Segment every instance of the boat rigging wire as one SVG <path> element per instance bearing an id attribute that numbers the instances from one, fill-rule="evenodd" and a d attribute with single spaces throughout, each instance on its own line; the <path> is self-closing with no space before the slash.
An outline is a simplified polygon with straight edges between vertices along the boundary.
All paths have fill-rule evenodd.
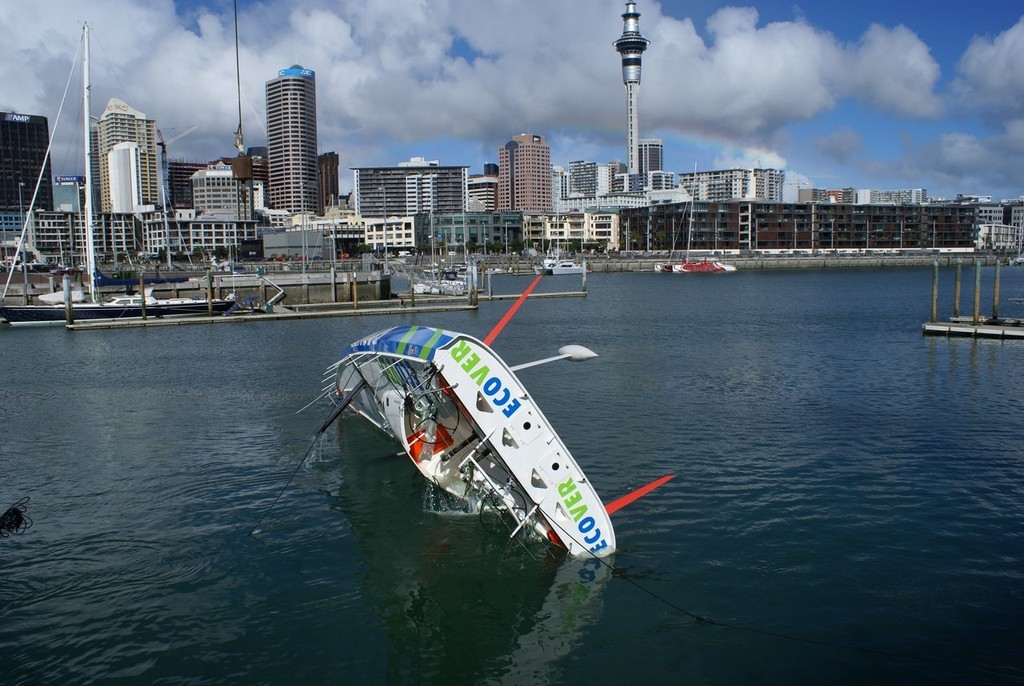
<path id="1" fill-rule="evenodd" d="M 0 538 L 4 538 L 12 535 L 20 535 L 33 525 L 32 519 L 26 514 L 27 504 L 30 500 L 30 496 L 25 496 L 10 507 L 0 517 Z"/>
<path id="2" fill-rule="evenodd" d="M 366 385 L 365 381 L 361 381 L 349 391 L 338 405 L 332 411 L 317 430 L 306 452 L 293 471 L 286 484 L 248 535 L 253 536 L 276 505 L 295 477 L 298 472 L 310 455 L 320 438 L 334 421 L 340 416 L 343 411 Z"/>
<path id="3" fill-rule="evenodd" d="M 24 250 L 29 224 L 29 217 L 36 204 L 47 168 L 44 163 L 40 169 L 29 205 L 28 211 L 21 216 L 22 227 L 18 241 L 15 256 L 21 254 L 23 263 L 26 261 L 24 257 Z M 84 37 L 76 52 L 56 117 L 51 131 L 56 131 L 72 81 L 76 64 L 83 48 Z M 2 297 L 6 299 L 14 273 L 15 273 L 13 260 L 3 290 Z M 43 159 L 50 160 L 54 137 L 51 133 Z"/>

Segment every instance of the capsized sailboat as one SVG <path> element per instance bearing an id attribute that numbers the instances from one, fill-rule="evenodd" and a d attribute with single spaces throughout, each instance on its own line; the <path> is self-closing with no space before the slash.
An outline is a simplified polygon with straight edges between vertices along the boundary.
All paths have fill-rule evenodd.
<path id="1" fill-rule="evenodd" d="M 615 551 L 615 534 L 607 509 L 571 454 L 514 373 L 525 366 L 510 367 L 482 341 L 462 333 L 424 326 L 398 326 L 374 333 L 347 346 L 327 374 L 337 406 L 325 426 L 348 406 L 397 440 L 423 477 L 466 503 L 471 510 L 496 514 L 509 524 L 510 534 L 542 539 L 567 550 L 572 556 L 605 556 Z M 583 359 L 596 355 L 579 346 L 565 346 L 557 358 Z"/>

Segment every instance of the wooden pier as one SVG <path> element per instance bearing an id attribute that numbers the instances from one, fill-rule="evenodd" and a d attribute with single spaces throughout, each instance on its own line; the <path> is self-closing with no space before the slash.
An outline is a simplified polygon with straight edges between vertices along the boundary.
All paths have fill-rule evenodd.
<path id="1" fill-rule="evenodd" d="M 207 316 L 169 317 L 139 319 L 111 320 L 65 324 L 65 329 L 77 331 L 194 325 L 200 324 L 249 323 L 340 317 L 389 315 L 400 314 L 420 314 L 478 310 L 477 300 L 497 301 L 517 299 L 521 294 L 486 294 L 472 293 L 468 299 L 456 299 L 425 296 L 417 296 L 414 303 L 402 298 L 369 302 L 360 302 L 357 306 L 350 303 L 329 303 L 297 305 L 289 308 L 277 307 L 271 312 L 256 310 L 234 312 L 229 315 Z M 530 299 L 585 297 L 586 291 L 529 294 Z"/>
<path id="2" fill-rule="evenodd" d="M 993 290 L 992 315 L 982 315 L 980 311 L 981 295 L 981 263 L 978 259 L 974 262 L 975 272 L 973 300 L 973 315 L 968 317 L 960 315 L 960 306 L 962 265 L 959 259 L 956 263 L 954 290 L 953 315 L 948 322 L 938 322 L 938 278 L 939 266 L 937 261 L 933 263 L 932 301 L 931 320 L 922 325 L 922 334 L 936 336 L 1011 339 L 1024 339 L 1024 320 L 1003 318 L 999 318 L 1000 270 L 1000 263 L 996 260 Z"/>
<path id="3" fill-rule="evenodd" d="M 931 322 L 923 325 L 923 334 L 928 335 L 934 335 L 952 337 L 963 337 L 1009 339 L 1024 339 L 1024 320 L 1014 319 L 989 319 L 976 323 L 971 318 L 962 317 L 948 322 Z"/>

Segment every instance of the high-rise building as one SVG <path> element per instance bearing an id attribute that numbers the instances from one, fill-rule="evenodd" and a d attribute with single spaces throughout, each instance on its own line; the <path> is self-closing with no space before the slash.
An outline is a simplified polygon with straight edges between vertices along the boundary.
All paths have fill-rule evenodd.
<path id="1" fill-rule="evenodd" d="M 43 174 L 35 207 L 46 210 L 53 209 L 52 177 L 49 159 L 46 154 L 49 140 L 48 121 L 46 117 L 8 112 L 2 112 L 0 116 L 0 213 L 21 213 L 29 209 L 41 169 Z"/>
<path id="2" fill-rule="evenodd" d="M 93 164 L 98 172 L 98 188 L 101 212 L 107 213 L 114 212 L 112 199 L 113 183 L 117 183 L 119 188 L 124 188 L 124 173 L 134 173 L 137 177 L 131 182 L 138 187 L 138 202 L 135 206 L 150 205 L 159 206 L 158 159 L 156 122 L 119 99 L 112 98 L 95 126 L 95 134 L 91 143 L 93 150 Z M 120 143 L 134 143 L 137 147 L 137 169 L 131 172 L 120 169 L 117 180 L 112 180 L 110 163 L 111 159 L 122 161 L 126 159 L 122 153 L 111 158 L 110 153 Z M 124 204 L 119 204 L 119 211 L 134 211 L 134 207 L 130 210 L 126 210 Z M 123 145 L 120 150 L 127 149 Z"/>
<path id="3" fill-rule="evenodd" d="M 649 173 L 663 171 L 663 139 L 640 139 L 638 145 L 638 173 L 646 177 Z"/>
<path id="4" fill-rule="evenodd" d="M 206 168 L 209 164 L 202 162 L 179 160 L 169 160 L 167 168 L 169 194 L 168 203 L 169 207 L 176 209 L 187 209 L 193 207 L 192 186 L 192 177 L 196 172 Z"/>
<path id="5" fill-rule="evenodd" d="M 496 211 L 549 212 L 553 210 L 550 153 L 550 149 L 543 136 L 525 133 L 516 136 L 499 149 L 499 157 L 498 192 L 496 200 Z"/>
<path id="6" fill-rule="evenodd" d="M 470 175 L 468 179 L 468 191 L 470 206 L 468 210 L 482 212 L 493 212 L 495 208 L 498 184 L 498 164 L 488 163 L 484 165 L 484 173 Z"/>
<path id="7" fill-rule="evenodd" d="M 621 15 L 624 22 L 623 34 L 614 43 L 615 50 L 621 55 L 622 75 L 626 93 L 627 115 L 627 174 L 639 174 L 638 149 L 638 92 L 641 79 L 642 55 L 651 42 L 640 34 L 638 22 L 640 15 L 636 10 L 636 2 L 626 2 L 626 13 Z"/>
<path id="8" fill-rule="evenodd" d="M 679 174 L 679 187 L 684 189 L 698 201 L 720 201 L 738 199 L 753 199 L 781 201 L 785 180 L 785 174 L 782 170 L 764 169 L 736 169 L 731 169 Z"/>
<path id="9" fill-rule="evenodd" d="M 319 199 L 318 214 L 323 215 L 325 208 L 339 204 L 339 167 L 340 161 L 338 153 L 333 151 L 318 155 L 319 191 Z"/>
<path id="10" fill-rule="evenodd" d="M 319 195 L 317 149 L 316 86 L 315 72 L 297 65 L 278 71 L 278 76 L 266 83 L 267 131 L 270 178 L 268 202 L 271 208 L 296 213 L 317 211 Z"/>
<path id="11" fill-rule="evenodd" d="M 136 142 L 125 141 L 114 145 L 107 154 L 107 166 L 108 174 L 110 211 L 119 214 L 129 214 L 139 211 L 141 204 L 141 195 L 139 165 L 139 148 Z"/>
<path id="12" fill-rule="evenodd" d="M 569 181 L 568 194 L 572 196 L 594 197 L 611 193 L 611 183 L 613 170 L 609 164 L 581 161 L 569 162 Z"/>
<path id="13" fill-rule="evenodd" d="M 206 166 L 202 169 L 195 172 L 191 178 L 193 206 L 198 217 L 205 214 L 217 214 L 234 219 L 251 219 L 247 182 L 235 178 L 230 163 L 222 160 Z"/>
<path id="14" fill-rule="evenodd" d="M 354 190 L 356 197 L 356 212 L 364 217 L 407 216 L 432 212 L 439 214 L 465 213 L 468 201 L 468 168 L 464 166 L 441 166 L 438 161 L 429 161 L 418 157 L 394 167 L 376 167 L 354 168 Z"/>

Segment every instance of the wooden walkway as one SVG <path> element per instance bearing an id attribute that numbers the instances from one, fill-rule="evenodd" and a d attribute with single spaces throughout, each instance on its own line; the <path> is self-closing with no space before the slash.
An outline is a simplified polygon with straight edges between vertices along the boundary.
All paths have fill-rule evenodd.
<path id="1" fill-rule="evenodd" d="M 998 339 L 1019 339 L 1024 340 L 1024 320 L 1016 319 L 979 319 L 977 323 L 970 317 L 959 317 L 946 322 L 930 322 L 923 325 L 922 330 L 925 335 L 956 337 L 993 338 Z"/>
<path id="2" fill-rule="evenodd" d="M 245 323 L 340 317 L 404 314 L 417 314 L 475 310 L 479 307 L 462 298 L 455 300 L 419 295 L 415 307 L 407 298 L 361 303 L 356 307 L 349 303 L 308 304 L 289 307 L 278 306 L 273 312 L 252 311 L 248 312 L 240 311 L 230 315 L 174 317 L 83 322 L 65 326 L 67 330 L 84 331 L 90 330 L 177 326 L 204 324 Z M 547 298 L 586 297 L 586 291 L 574 291 L 554 293 L 530 294 L 529 298 Z M 480 301 L 516 300 L 521 294 L 489 294 L 479 293 L 477 297 Z"/>
<path id="3" fill-rule="evenodd" d="M 373 305 L 354 308 L 349 305 L 344 308 L 324 306 L 303 307 L 302 309 L 279 309 L 271 313 L 258 312 L 215 316 L 194 316 L 102 321 L 77 323 L 64 326 L 69 330 L 81 331 L 90 330 L 177 326 L 207 324 L 246 323 L 341 317 L 423 313 L 474 310 L 478 307 L 461 302 L 455 304 L 402 307 L 397 303 L 384 306 Z"/>

